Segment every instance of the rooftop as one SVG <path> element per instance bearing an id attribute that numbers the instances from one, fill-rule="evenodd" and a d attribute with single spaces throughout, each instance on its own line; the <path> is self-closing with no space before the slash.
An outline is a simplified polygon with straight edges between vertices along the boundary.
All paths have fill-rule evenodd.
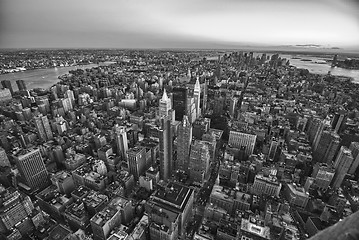
<path id="1" fill-rule="evenodd" d="M 270 239 L 270 228 L 261 224 L 262 225 L 258 225 L 255 218 L 251 217 L 248 219 L 246 219 L 242 218 L 241 226 L 241 230 L 244 231 L 248 232 L 255 235 L 259 236 L 266 239 Z"/>
<path id="2" fill-rule="evenodd" d="M 193 190 L 185 186 L 181 185 L 177 183 L 170 183 L 165 187 L 159 187 L 159 188 L 154 194 L 154 199 L 161 202 L 182 210 L 185 206 L 190 196 L 193 192 Z"/>
<path id="3" fill-rule="evenodd" d="M 62 240 L 69 236 L 71 233 L 71 231 L 61 225 L 57 225 L 50 233 L 49 235 L 49 239 L 54 240 Z"/>
<path id="4" fill-rule="evenodd" d="M 290 191 L 296 195 L 298 195 L 304 197 L 309 197 L 309 195 L 305 190 L 303 187 L 300 187 L 291 183 L 292 184 L 287 184 L 287 185 L 290 190 Z"/>
<path id="5" fill-rule="evenodd" d="M 104 195 L 92 190 L 84 199 L 83 197 L 83 202 L 88 206 L 95 208 L 103 203 L 108 201 L 108 197 L 105 195 Z"/>
<path id="6" fill-rule="evenodd" d="M 75 196 L 76 198 L 80 198 L 80 199 L 84 198 L 87 194 L 89 194 L 91 190 L 86 187 L 82 186 L 79 186 L 78 188 L 74 190 L 71 194 Z"/>
<path id="7" fill-rule="evenodd" d="M 87 217 L 87 212 L 84 205 L 81 201 L 77 201 L 71 204 L 71 205 L 67 207 L 66 212 L 66 213 L 70 215 L 74 215 L 76 218 L 81 219 L 85 217 Z"/>
<path id="8" fill-rule="evenodd" d="M 91 218 L 91 222 L 92 222 L 102 227 L 103 226 L 115 216 L 118 211 L 118 210 L 110 206 L 108 206 L 103 209 L 103 210 L 99 212 Z"/>

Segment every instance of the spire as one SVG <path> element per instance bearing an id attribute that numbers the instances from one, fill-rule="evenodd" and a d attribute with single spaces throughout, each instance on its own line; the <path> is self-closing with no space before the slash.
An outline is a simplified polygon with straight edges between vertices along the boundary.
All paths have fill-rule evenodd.
<path id="1" fill-rule="evenodd" d="M 197 76 L 197 77 L 194 89 L 196 89 L 200 90 L 199 76 Z"/>
<path id="2" fill-rule="evenodd" d="M 163 95 L 161 100 L 164 101 L 168 101 L 168 97 L 166 93 L 166 89 L 164 89 Z"/>

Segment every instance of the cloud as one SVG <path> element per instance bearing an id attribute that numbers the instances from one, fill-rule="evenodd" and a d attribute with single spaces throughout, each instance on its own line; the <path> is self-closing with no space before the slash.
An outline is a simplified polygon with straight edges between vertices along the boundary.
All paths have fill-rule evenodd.
<path id="1" fill-rule="evenodd" d="M 357 6 L 357 2 L 353 0 L 338 1 L 334 0 L 303 1 L 287 0 L 155 0 L 148 1 L 142 0 L 106 0 L 102 1 L 94 0 L 64 0 L 60 1 L 48 0 L 3 0 L 0 12 L 1 17 L 0 30 L 1 38 L 0 47 L 18 47 L 45 46 L 60 47 L 67 46 L 119 47 L 186 46 L 190 47 L 202 44 L 210 46 L 218 44 L 227 45 L 248 43 L 265 44 L 314 44 L 342 46 L 357 45 L 359 41 L 359 29 L 357 14 L 352 6 Z"/>

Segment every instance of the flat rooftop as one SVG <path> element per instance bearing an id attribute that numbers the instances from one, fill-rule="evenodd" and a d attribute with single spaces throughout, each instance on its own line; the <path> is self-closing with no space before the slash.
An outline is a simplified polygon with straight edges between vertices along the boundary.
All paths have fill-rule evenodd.
<path id="1" fill-rule="evenodd" d="M 161 187 L 155 192 L 154 196 L 156 200 L 158 200 L 163 203 L 170 205 L 175 208 L 180 209 L 182 210 L 186 204 L 190 196 L 193 192 L 193 190 L 185 186 L 175 183 L 169 183 L 166 187 L 162 188 Z"/>
<path id="2" fill-rule="evenodd" d="M 95 223 L 97 225 L 101 226 L 101 227 L 105 225 L 108 221 L 110 221 L 118 211 L 118 210 L 112 207 L 108 206 L 103 209 L 103 210 L 99 212 L 91 218 L 91 222 Z"/>

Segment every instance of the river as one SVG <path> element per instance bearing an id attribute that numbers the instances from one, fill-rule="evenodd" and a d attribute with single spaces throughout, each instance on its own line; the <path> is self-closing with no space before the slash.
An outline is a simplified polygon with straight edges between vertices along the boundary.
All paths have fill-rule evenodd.
<path id="1" fill-rule="evenodd" d="M 55 84 L 60 81 L 57 77 L 66 74 L 71 70 L 78 69 L 85 69 L 99 66 L 100 65 L 109 65 L 114 62 L 105 62 L 98 64 L 92 64 L 76 66 L 63 67 L 59 67 L 44 69 L 38 69 L 28 70 L 21 72 L 17 72 L 4 74 L 0 75 L 0 81 L 5 80 L 11 80 L 12 86 L 15 91 L 18 90 L 17 83 L 16 85 L 16 80 L 24 80 L 26 84 L 27 89 L 42 88 L 48 89 Z"/>
<path id="2" fill-rule="evenodd" d="M 315 63 L 318 62 L 323 62 L 329 59 L 325 58 L 321 58 L 303 55 L 288 55 L 280 54 L 281 57 L 284 58 L 288 59 L 290 61 L 290 65 L 292 65 L 298 68 L 303 68 L 308 69 L 310 73 L 319 74 L 326 74 L 330 71 L 332 75 L 339 76 L 344 76 L 353 78 L 353 82 L 359 84 L 359 70 L 354 70 L 342 68 L 338 67 L 332 68 L 330 64 L 326 62 L 327 63 Z M 310 61 L 301 61 L 301 59 L 312 60 Z"/>

